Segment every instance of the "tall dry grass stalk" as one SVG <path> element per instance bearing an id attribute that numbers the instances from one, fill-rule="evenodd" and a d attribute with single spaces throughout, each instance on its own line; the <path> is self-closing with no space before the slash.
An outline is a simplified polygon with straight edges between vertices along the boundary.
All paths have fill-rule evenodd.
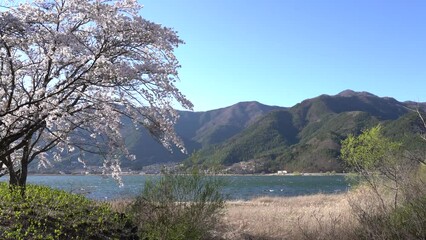
<path id="1" fill-rule="evenodd" d="M 110 205 L 111 209 L 117 212 L 121 213 L 125 213 L 129 206 L 133 204 L 135 201 L 135 199 L 133 198 L 124 198 L 120 199 L 117 199 L 108 201 L 106 202 Z"/>
<path id="2" fill-rule="evenodd" d="M 320 194 L 307 196 L 289 197 L 261 197 L 247 201 L 227 201 L 222 223 L 214 235 L 216 239 L 249 240 L 264 239 L 268 240 L 277 239 L 361 239 L 374 232 L 375 239 L 379 239 L 376 232 L 381 232 L 382 227 L 374 216 L 383 216 L 380 202 L 372 189 L 366 186 L 360 186 L 346 193 L 333 195 Z M 125 212 L 126 208 L 133 203 L 133 199 L 111 201 L 110 203 L 113 209 L 119 212 Z M 393 206 L 393 196 L 388 192 L 380 188 L 380 194 L 386 206 L 390 208 Z M 423 196 L 425 192 L 419 191 Z M 362 216 L 370 218 L 362 219 Z M 368 222 L 371 218 L 373 222 Z"/>
<path id="3" fill-rule="evenodd" d="M 350 206 L 348 203 L 348 194 L 330 195 L 318 194 L 316 195 L 280 198 L 262 197 L 248 201 L 231 201 L 227 203 L 226 213 L 224 218 L 225 226 L 222 236 L 226 239 L 353 239 L 354 230 L 358 226 L 352 214 Z"/>
<path id="4" fill-rule="evenodd" d="M 244 240 L 269 239 L 354 239 L 354 232 L 358 225 L 349 205 L 349 201 L 359 197 L 357 192 L 353 192 L 344 194 L 332 195 L 320 194 L 307 196 L 289 197 L 261 197 L 247 201 L 227 201 L 222 225 L 215 235 L 220 239 Z M 127 207 L 133 203 L 134 199 L 123 199 L 108 202 L 115 211 L 121 212 L 125 212 Z"/>

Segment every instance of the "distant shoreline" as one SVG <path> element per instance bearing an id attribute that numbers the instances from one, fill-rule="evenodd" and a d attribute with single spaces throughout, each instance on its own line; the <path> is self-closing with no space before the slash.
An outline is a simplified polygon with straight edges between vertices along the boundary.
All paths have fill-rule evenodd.
<path id="1" fill-rule="evenodd" d="M 208 176 L 345 176 L 351 173 L 289 173 L 283 174 L 271 173 L 269 174 L 205 174 Z M 32 174 L 28 174 L 28 176 L 108 176 L 111 174 L 90 174 L 72 173 L 68 174 L 50 173 L 34 173 Z M 160 176 L 164 174 L 139 173 L 132 173 L 124 172 L 119 175 L 124 176 Z M 5 175 L 3 176 L 7 176 L 9 175 Z"/>

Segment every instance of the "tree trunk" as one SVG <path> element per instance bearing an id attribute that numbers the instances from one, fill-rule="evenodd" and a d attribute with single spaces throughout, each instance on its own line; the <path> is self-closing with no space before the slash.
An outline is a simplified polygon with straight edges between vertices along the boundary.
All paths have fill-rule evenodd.
<path id="1" fill-rule="evenodd" d="M 28 172 L 28 164 L 26 164 L 22 166 L 21 171 L 19 176 L 18 185 L 25 190 L 27 178 Z"/>
<path id="2" fill-rule="evenodd" d="M 9 185 L 10 187 L 17 186 L 19 181 L 18 172 L 15 172 L 14 168 L 13 170 L 13 166 L 8 166 L 9 174 Z"/>
<path id="3" fill-rule="evenodd" d="M 19 191 L 21 196 L 24 197 L 26 188 L 26 183 L 28 171 L 28 166 L 24 163 L 21 167 L 21 169 L 17 170 L 17 171 L 13 169 L 13 166 L 9 167 L 8 166 L 9 172 L 9 189 L 12 191 Z"/>

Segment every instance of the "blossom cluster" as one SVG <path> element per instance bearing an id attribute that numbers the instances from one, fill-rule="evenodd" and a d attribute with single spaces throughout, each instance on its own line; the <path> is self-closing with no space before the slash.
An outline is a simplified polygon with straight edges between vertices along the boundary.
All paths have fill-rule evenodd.
<path id="1" fill-rule="evenodd" d="M 37 0 L 11 7 L 0 13 L 0 160 L 10 171 L 22 168 L 37 157 L 42 165 L 48 165 L 51 159 L 59 160 L 62 153 L 76 150 L 102 154 L 105 158 L 104 168 L 113 172 L 115 177 L 120 170 L 119 165 L 121 156 L 133 157 L 126 148 L 120 130 L 124 118 L 130 118 L 135 125 L 142 125 L 167 148 L 174 144 L 183 150 L 182 141 L 175 135 L 173 126 L 178 116 L 172 105 L 177 102 L 187 109 L 192 109 L 192 104 L 175 86 L 178 76 L 179 63 L 172 51 L 182 43 L 174 30 L 146 20 L 139 15 L 141 7 L 136 0 Z"/>

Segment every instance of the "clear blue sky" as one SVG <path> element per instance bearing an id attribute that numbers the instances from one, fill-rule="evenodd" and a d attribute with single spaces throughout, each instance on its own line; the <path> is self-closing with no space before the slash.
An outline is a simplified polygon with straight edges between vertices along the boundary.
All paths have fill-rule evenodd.
<path id="1" fill-rule="evenodd" d="M 426 0 L 313 0 L 309 1 L 293 0 L 138 0 L 145 6 L 141 13 L 144 18 L 174 28 L 186 43 L 177 49 L 176 53 L 181 64 L 179 89 L 194 103 L 196 111 L 204 111 L 228 106 L 241 101 L 258 101 L 265 104 L 289 107 L 305 99 L 324 94 L 334 95 L 346 89 L 370 92 L 379 96 L 389 96 L 401 101 L 410 100 L 426 102 Z"/>

